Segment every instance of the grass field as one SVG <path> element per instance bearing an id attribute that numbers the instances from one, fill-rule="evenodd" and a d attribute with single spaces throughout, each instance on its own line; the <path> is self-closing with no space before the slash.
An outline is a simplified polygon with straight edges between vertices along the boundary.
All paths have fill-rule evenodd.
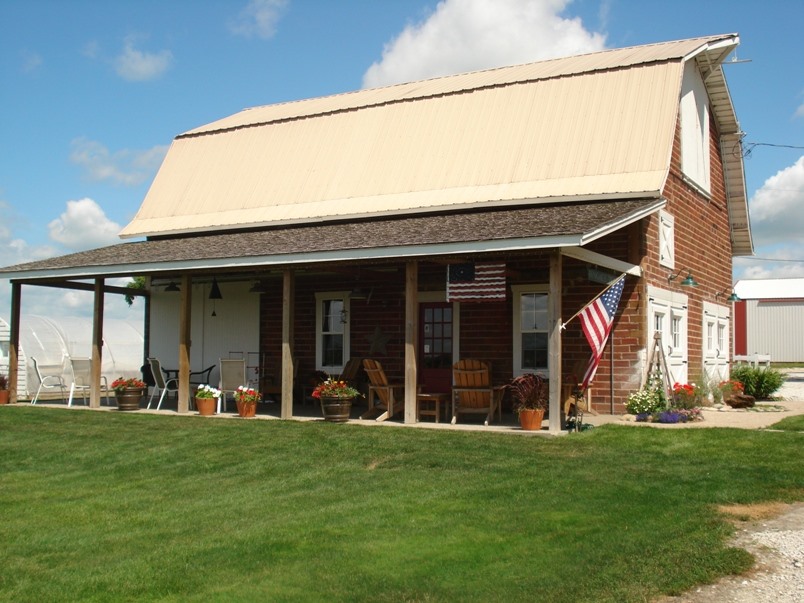
<path id="1" fill-rule="evenodd" d="M 753 560 L 747 553 L 726 546 L 733 527 L 713 509 L 718 505 L 804 500 L 802 433 L 711 429 L 663 430 L 608 426 L 559 438 L 326 424 L 318 422 L 228 420 L 21 407 L 0 407 L 0 600 L 5 601 L 611 601 L 646 601 L 749 568 Z"/>

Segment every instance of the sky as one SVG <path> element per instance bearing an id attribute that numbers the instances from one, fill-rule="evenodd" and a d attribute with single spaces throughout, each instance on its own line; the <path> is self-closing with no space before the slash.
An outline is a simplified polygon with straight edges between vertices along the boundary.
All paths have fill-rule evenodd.
<path id="1" fill-rule="evenodd" d="M 601 50 L 715 34 L 738 33 L 742 39 L 732 62 L 723 67 L 745 139 L 745 166 L 755 257 L 734 259 L 734 279 L 804 277 L 804 47 L 804 2 L 789 0 L 677 0 L 661 2 L 634 0 L 209 0 L 0 0 L 0 267 L 118 243 L 117 233 L 136 213 L 174 136 L 247 108 L 456 73 Z M 88 294 L 26 286 L 22 305 L 26 314 L 85 315 L 92 310 Z M 123 319 L 132 311 L 116 296 L 109 296 L 105 315 Z M 9 318 L 10 285 L 0 279 L 0 317 Z"/>

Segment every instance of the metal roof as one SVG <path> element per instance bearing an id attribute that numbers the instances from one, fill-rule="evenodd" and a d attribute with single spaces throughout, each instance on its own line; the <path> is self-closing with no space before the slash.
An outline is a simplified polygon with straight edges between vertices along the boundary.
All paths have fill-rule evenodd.
<path id="1" fill-rule="evenodd" d="M 780 278 L 778 279 L 747 279 L 737 281 L 734 287 L 734 291 L 739 298 L 747 300 L 752 299 L 760 300 L 767 299 L 799 299 L 804 298 L 804 278 Z"/>
<path id="2" fill-rule="evenodd" d="M 696 60 L 712 87 L 714 112 L 722 135 L 732 135 L 739 131 L 719 64 L 739 41 L 733 34 L 628 48 L 250 109 L 176 137 L 136 217 L 122 230 L 122 237 L 169 235 L 388 216 L 574 200 L 660 197 L 670 164 L 684 60 Z M 726 166 L 734 242 L 751 250 L 741 158 Z"/>
<path id="3" fill-rule="evenodd" d="M 494 252 L 517 252 L 531 249 L 582 246 L 647 216 L 664 206 L 664 200 L 636 199 L 597 203 L 571 203 L 504 209 L 288 226 L 249 231 L 136 241 L 27 263 L 0 269 L 0 278 L 46 281 L 51 279 L 104 277 L 227 269 L 234 271 L 263 270 L 270 267 L 316 264 L 322 262 L 380 260 Z"/>

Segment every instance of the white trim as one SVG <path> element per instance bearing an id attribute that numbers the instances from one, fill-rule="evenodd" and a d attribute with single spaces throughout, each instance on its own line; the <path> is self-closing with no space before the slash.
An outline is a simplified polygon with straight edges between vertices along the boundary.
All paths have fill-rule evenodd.
<path id="1" fill-rule="evenodd" d="M 631 264 L 584 248 L 565 248 L 561 250 L 562 255 L 592 264 L 596 264 L 602 267 L 611 269 L 621 273 L 626 273 L 638 277 L 642 277 L 642 270 L 640 266 Z"/>
<path id="2" fill-rule="evenodd" d="M 522 368 L 521 313 L 521 295 L 530 293 L 543 294 L 549 298 L 550 290 L 549 284 L 522 284 L 520 285 L 512 285 L 511 289 L 513 298 L 512 309 L 513 314 L 512 319 L 513 330 L 512 331 L 512 344 L 513 376 L 515 377 L 528 372 L 535 372 L 546 378 L 549 373 L 549 353 L 547 360 L 547 366 L 535 370 Z M 549 326 L 549 316 L 546 317 L 548 323 L 545 327 L 545 335 L 549 338 L 550 333 Z M 546 313 L 549 309 L 549 304 L 545 308 Z"/>
<path id="3" fill-rule="evenodd" d="M 316 370 L 322 371 L 332 375 L 338 375 L 343 372 L 343 368 L 350 357 L 350 325 L 352 318 L 350 304 L 350 291 L 332 291 L 328 292 L 315 292 L 316 301 L 315 318 L 315 338 Z M 322 330 L 322 302 L 332 300 L 339 300 L 343 301 L 343 310 L 345 313 L 346 321 L 343 325 L 343 335 L 342 365 L 323 365 Z"/>

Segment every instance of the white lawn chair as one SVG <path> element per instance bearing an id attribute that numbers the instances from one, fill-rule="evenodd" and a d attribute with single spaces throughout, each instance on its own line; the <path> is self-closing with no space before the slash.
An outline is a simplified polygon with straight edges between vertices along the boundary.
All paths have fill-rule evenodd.
<path id="1" fill-rule="evenodd" d="M 161 391 L 158 404 L 156 410 L 160 410 L 162 402 L 169 391 L 174 391 L 178 389 L 178 378 L 165 379 L 165 375 L 161 367 L 161 362 L 155 358 L 147 358 L 150 367 L 153 379 L 155 383 L 146 409 L 150 409 L 154 396 Z"/>
<path id="2" fill-rule="evenodd" d="M 61 399 L 66 399 L 66 385 L 61 375 L 49 374 L 43 374 L 36 358 L 35 357 L 31 357 L 37 377 L 39 381 L 39 386 L 31 404 L 35 404 L 43 390 L 53 390 L 58 387 L 61 392 Z"/>
<path id="3" fill-rule="evenodd" d="M 246 360 L 242 358 L 240 359 L 220 359 L 220 379 L 219 388 L 221 395 L 218 400 L 218 406 L 217 411 L 219 415 L 221 411 L 221 403 L 223 403 L 223 409 L 226 410 L 226 403 L 227 393 L 234 393 L 239 387 L 247 385 L 246 374 Z"/>
<path id="4" fill-rule="evenodd" d="M 87 403 L 87 396 L 91 389 L 91 360 L 88 358 L 69 358 L 69 363 L 72 375 L 72 382 L 70 388 L 68 403 L 68 407 L 71 407 L 75 392 L 80 392 L 83 400 Z M 106 403 L 110 405 L 108 394 L 109 387 L 107 378 L 101 374 L 101 382 L 105 391 Z"/>

